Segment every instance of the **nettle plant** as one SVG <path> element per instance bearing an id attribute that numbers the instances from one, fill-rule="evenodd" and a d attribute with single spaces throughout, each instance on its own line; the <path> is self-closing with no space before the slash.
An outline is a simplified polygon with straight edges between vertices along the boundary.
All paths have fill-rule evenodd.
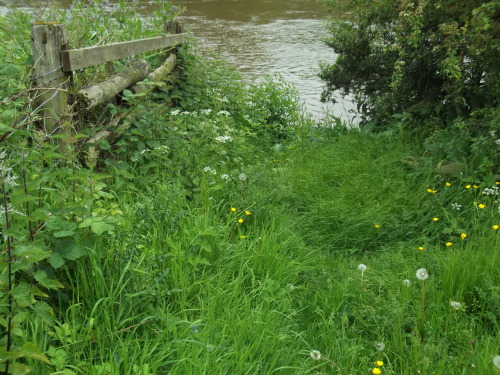
<path id="1" fill-rule="evenodd" d="M 57 146 L 42 144 L 37 148 L 24 147 L 21 143 L 0 150 L 0 180 L 2 215 L 0 219 L 1 230 L 0 291 L 1 332 L 0 347 L 0 371 L 26 371 L 26 365 L 16 362 L 22 358 L 49 361 L 30 340 L 26 329 L 29 325 L 43 324 L 50 331 L 55 324 L 51 305 L 51 296 L 54 291 L 65 287 L 65 273 L 72 268 L 76 260 L 87 255 L 87 250 L 99 235 L 113 231 L 118 222 L 117 216 L 121 213 L 114 201 L 114 195 L 106 191 L 105 176 L 94 171 L 97 154 L 89 152 L 86 157 L 89 168 L 81 167 L 71 160 L 67 160 L 57 152 Z"/>
<path id="2" fill-rule="evenodd" d="M 88 251 L 99 237 L 113 232 L 118 224 L 121 211 L 107 184 L 109 176 L 99 172 L 97 151 L 92 148 L 82 151 L 79 142 L 88 135 L 74 131 L 61 134 L 46 129 L 40 116 L 41 107 L 35 105 L 30 79 L 32 60 L 31 56 L 30 23 L 35 20 L 56 21 L 63 19 L 72 37 L 72 47 L 147 36 L 163 32 L 163 22 L 175 18 L 170 2 L 157 0 L 153 17 L 147 23 L 136 13 L 139 4 L 122 0 L 113 5 L 103 1 L 94 1 L 91 6 L 76 1 L 70 10 L 52 10 L 36 16 L 15 11 L 0 17 L 0 56 L 2 60 L 0 96 L 0 205 L 0 374 L 24 374 L 29 372 L 32 361 L 52 362 L 42 353 L 48 348 L 37 346 L 33 332 L 39 330 L 46 331 L 57 340 L 57 333 L 65 322 L 55 323 L 56 315 L 53 309 L 55 298 L 67 285 L 76 262 L 88 257 Z M 75 75 L 75 84 L 89 82 L 99 74 L 97 70 L 88 74 Z"/>

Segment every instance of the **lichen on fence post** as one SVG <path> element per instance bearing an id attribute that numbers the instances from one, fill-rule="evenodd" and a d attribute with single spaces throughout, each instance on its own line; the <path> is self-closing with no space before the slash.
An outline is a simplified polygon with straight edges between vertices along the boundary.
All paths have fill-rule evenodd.
<path id="1" fill-rule="evenodd" d="M 40 109 L 43 119 L 43 123 L 46 131 L 51 134 L 59 131 L 63 124 L 71 124 L 65 118 L 68 112 L 68 89 L 71 79 L 71 73 L 63 71 L 61 56 L 61 51 L 67 49 L 69 41 L 65 26 L 61 24 L 53 23 L 40 23 L 35 24 L 32 29 L 32 48 L 34 65 L 33 68 L 34 75 L 33 79 L 38 91 L 37 97 L 35 103 L 35 109 Z"/>

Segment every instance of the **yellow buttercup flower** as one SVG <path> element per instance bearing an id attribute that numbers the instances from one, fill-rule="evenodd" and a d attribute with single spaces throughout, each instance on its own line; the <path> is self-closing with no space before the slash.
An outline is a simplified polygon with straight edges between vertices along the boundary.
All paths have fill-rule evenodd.
<path id="1" fill-rule="evenodd" d="M 433 220 L 435 222 L 439 221 L 439 218 L 438 217 L 434 217 Z"/>
<path id="2" fill-rule="evenodd" d="M 471 187 L 471 185 L 466 185 L 465 187 L 466 189 L 470 189 Z"/>
<path id="3" fill-rule="evenodd" d="M 240 239 L 243 239 L 247 237 L 243 235 L 240 235 Z"/>
<path id="4" fill-rule="evenodd" d="M 424 247 L 420 246 L 419 245 L 418 250 L 424 250 Z"/>
<path id="5" fill-rule="evenodd" d="M 381 226 L 377 224 L 378 225 L 374 225 L 375 228 L 379 229 Z"/>
<path id="6" fill-rule="evenodd" d="M 451 242 L 447 242 L 446 245 L 448 247 L 450 247 L 454 244 Z"/>
<path id="7" fill-rule="evenodd" d="M 379 368 L 375 367 L 374 369 L 373 367 L 372 373 L 375 374 L 381 374 L 381 370 Z"/>
<path id="8" fill-rule="evenodd" d="M 246 216 L 247 215 L 251 215 L 252 213 L 249 211 L 245 211 Z"/>
<path id="9" fill-rule="evenodd" d="M 434 194 L 437 193 L 437 190 L 434 190 L 429 188 L 428 190 L 427 188 L 427 192 Z"/>
<path id="10" fill-rule="evenodd" d="M 444 184 L 448 187 L 452 186 L 451 185 L 451 183 L 447 182 Z"/>
<path id="11" fill-rule="evenodd" d="M 243 223 L 244 221 L 244 220 L 240 218 L 241 219 L 238 219 L 239 224 L 240 223 Z"/>
<path id="12" fill-rule="evenodd" d="M 481 203 L 482 204 L 480 204 L 477 206 L 481 209 L 483 209 L 487 206 L 486 205 Z"/>
<path id="13" fill-rule="evenodd" d="M 233 212 L 236 212 L 236 208 L 232 207 L 234 208 L 231 208 L 232 213 Z"/>
<path id="14" fill-rule="evenodd" d="M 462 232 L 460 236 L 463 241 L 466 237 L 467 239 L 467 234 L 463 233 Z"/>
<path id="15" fill-rule="evenodd" d="M 495 182 L 496 185 L 500 185 L 500 182 L 498 181 Z"/>
<path id="16" fill-rule="evenodd" d="M 381 367 L 385 364 L 383 363 L 385 362 L 378 360 L 375 362 L 374 363 L 375 365 L 379 367 Z"/>
<path id="17" fill-rule="evenodd" d="M 480 187 L 477 185 L 473 185 L 474 188 L 477 189 Z"/>
<path id="18" fill-rule="evenodd" d="M 494 225 L 491 227 L 495 230 L 498 230 L 500 227 L 499 225 Z"/>

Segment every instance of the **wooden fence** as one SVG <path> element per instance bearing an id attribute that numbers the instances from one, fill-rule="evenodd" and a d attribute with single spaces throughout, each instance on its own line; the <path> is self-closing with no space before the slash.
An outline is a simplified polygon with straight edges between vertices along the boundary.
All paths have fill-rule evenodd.
<path id="1" fill-rule="evenodd" d="M 71 116 L 68 105 L 70 98 L 74 108 L 80 111 L 87 111 L 110 101 L 121 92 L 128 88 L 135 93 L 148 91 L 147 85 L 139 84 L 146 79 L 153 81 L 163 80 L 174 68 L 176 64 L 176 54 L 171 54 L 160 67 L 153 71 L 149 63 L 143 60 L 95 85 L 79 89 L 72 89 L 72 72 L 93 66 L 109 63 L 115 60 L 157 50 L 167 50 L 183 43 L 190 37 L 190 33 L 183 33 L 182 28 L 178 22 L 169 22 L 164 25 L 165 36 L 155 37 L 70 50 L 67 32 L 64 24 L 54 23 L 37 22 L 32 28 L 32 40 L 34 67 L 34 81 L 38 90 L 37 103 L 38 107 L 42 112 L 46 129 L 50 132 L 55 133 L 65 126 L 71 126 Z M 92 137 L 95 142 L 108 135 L 102 134 Z M 75 92 L 71 98 L 69 92 Z"/>

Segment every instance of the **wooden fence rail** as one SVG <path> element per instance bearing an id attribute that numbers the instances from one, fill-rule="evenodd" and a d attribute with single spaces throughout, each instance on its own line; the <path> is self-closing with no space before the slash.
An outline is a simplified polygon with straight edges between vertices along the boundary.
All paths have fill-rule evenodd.
<path id="1" fill-rule="evenodd" d="M 174 34 L 76 49 L 70 49 L 66 30 L 64 24 L 36 22 L 32 30 L 32 42 L 34 65 L 34 80 L 39 92 L 37 104 L 43 110 L 42 114 L 46 128 L 51 132 L 57 132 L 60 128 L 71 124 L 68 106 L 70 88 L 72 84 L 72 72 L 78 70 L 151 51 L 165 50 L 185 43 L 192 33 L 184 33 L 178 22 L 169 22 L 164 25 L 164 32 Z M 162 80 L 174 69 L 176 62 L 175 54 L 171 54 L 164 64 L 153 72 L 149 63 L 143 60 L 133 66 L 94 85 L 78 90 L 72 99 L 76 103 L 75 108 L 82 110 L 88 110 L 108 102 L 125 89 L 131 87 L 136 92 L 143 92 L 147 90 L 140 82 L 146 78 L 150 81 Z"/>

